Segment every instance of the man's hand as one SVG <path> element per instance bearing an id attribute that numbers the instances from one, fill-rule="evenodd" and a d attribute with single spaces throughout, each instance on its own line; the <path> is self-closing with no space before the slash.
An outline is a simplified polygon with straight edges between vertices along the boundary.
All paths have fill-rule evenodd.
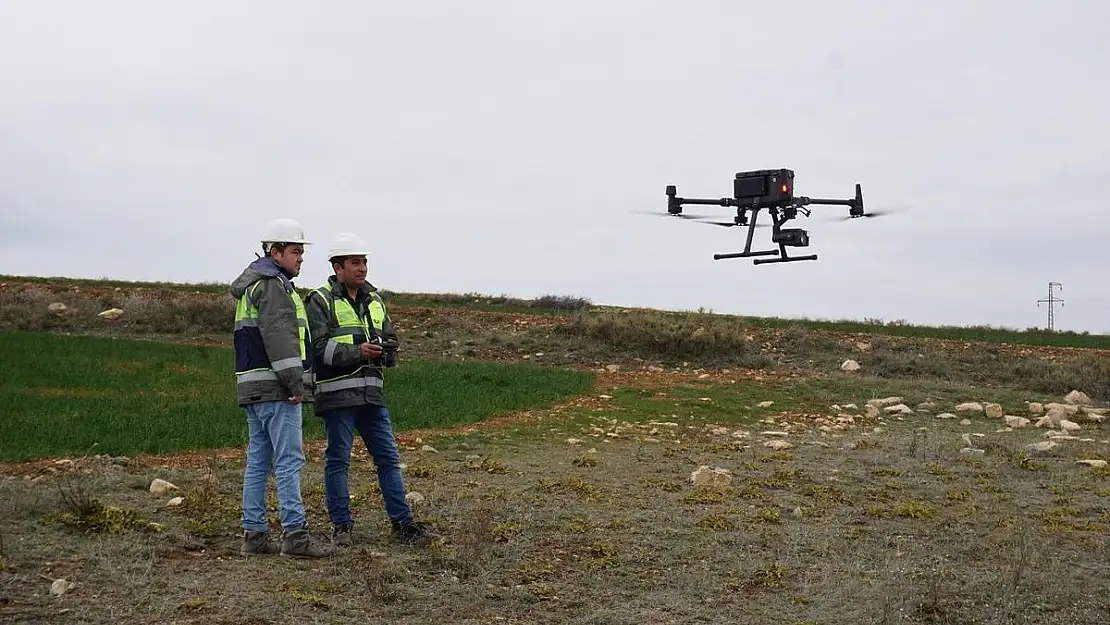
<path id="1" fill-rule="evenodd" d="M 383 350 L 380 344 L 367 342 L 360 344 L 360 357 L 364 360 L 372 360 L 377 358 L 382 354 Z"/>
<path id="2" fill-rule="evenodd" d="M 290 397 L 286 400 L 293 404 L 298 404 L 302 402 L 303 400 L 303 395 L 298 395 Z"/>

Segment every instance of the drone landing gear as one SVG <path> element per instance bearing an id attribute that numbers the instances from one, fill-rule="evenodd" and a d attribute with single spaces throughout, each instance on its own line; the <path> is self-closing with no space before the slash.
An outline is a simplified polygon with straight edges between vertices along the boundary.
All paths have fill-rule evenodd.
<path id="1" fill-rule="evenodd" d="M 760 265 L 764 264 L 816 260 L 818 259 L 818 255 L 814 254 L 799 256 L 791 256 L 787 255 L 783 245 L 780 244 L 780 249 L 776 250 L 748 251 L 736 253 L 720 254 L 714 254 L 713 259 L 717 260 L 735 258 L 761 256 L 780 256 L 777 258 L 757 258 L 752 261 L 753 265 Z"/>
<path id="2" fill-rule="evenodd" d="M 752 261 L 754 265 L 817 260 L 819 255 L 815 254 L 796 256 L 789 256 L 785 247 L 805 247 L 809 245 L 808 232 L 800 228 L 782 229 L 782 224 L 796 217 L 797 207 L 788 207 L 781 216 L 775 208 L 770 209 L 772 215 L 773 225 L 772 241 L 778 244 L 778 249 L 762 250 L 751 250 L 759 208 L 738 208 L 737 223 L 749 226 L 744 251 L 735 253 L 717 254 L 713 255 L 714 260 L 767 256 L 778 256 L 778 258 L 757 258 Z M 746 210 L 752 210 L 752 215 L 749 223 L 745 214 Z"/>

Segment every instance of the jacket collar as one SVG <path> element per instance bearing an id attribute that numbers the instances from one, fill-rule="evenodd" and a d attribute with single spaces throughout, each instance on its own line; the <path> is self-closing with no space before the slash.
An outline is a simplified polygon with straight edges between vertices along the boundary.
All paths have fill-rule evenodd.
<path id="1" fill-rule="evenodd" d="M 328 277 L 328 284 L 333 295 L 344 297 L 348 296 L 347 290 L 343 285 L 339 283 L 336 275 L 333 274 Z M 362 300 L 366 299 L 369 293 L 378 290 L 367 280 L 359 289 L 358 294 L 358 299 Z"/>

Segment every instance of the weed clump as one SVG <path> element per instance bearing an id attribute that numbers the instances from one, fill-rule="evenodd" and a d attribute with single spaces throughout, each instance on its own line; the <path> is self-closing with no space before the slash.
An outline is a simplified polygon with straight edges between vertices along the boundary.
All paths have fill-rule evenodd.
<path id="1" fill-rule="evenodd" d="M 92 497 L 85 485 L 73 476 L 65 476 L 58 486 L 61 504 L 59 508 L 45 514 L 39 519 L 44 523 L 50 525 L 58 524 L 90 534 L 120 534 L 135 530 L 155 532 L 162 529 L 162 525 L 142 518 L 133 510 L 107 505 Z"/>
<path id="2" fill-rule="evenodd" d="M 695 360 L 705 363 L 717 363 L 756 369 L 771 367 L 776 363 L 772 358 L 762 353 L 760 344 L 749 334 L 745 325 L 737 320 L 699 313 L 669 315 L 653 311 L 634 311 L 625 313 L 578 312 L 565 324 L 558 327 L 557 332 L 602 343 L 610 348 L 668 362 Z"/>

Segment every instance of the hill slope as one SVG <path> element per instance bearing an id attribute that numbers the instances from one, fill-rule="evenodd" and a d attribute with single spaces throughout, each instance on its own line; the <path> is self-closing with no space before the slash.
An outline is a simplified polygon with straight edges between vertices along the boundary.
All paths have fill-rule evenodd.
<path id="1" fill-rule="evenodd" d="M 403 340 L 406 357 L 423 359 L 525 361 L 565 366 L 649 371 L 738 368 L 818 375 L 836 371 L 848 359 L 858 362 L 861 373 L 891 379 L 916 379 L 959 382 L 982 386 L 1010 386 L 1056 395 L 1080 388 L 1093 398 L 1110 399 L 1110 336 L 1036 331 L 1023 332 L 986 328 L 936 328 L 904 325 L 755 318 L 699 312 L 674 312 L 595 306 L 580 298 L 552 296 L 532 301 L 472 294 L 461 295 L 384 293 Z M 228 343 L 234 306 L 223 285 L 160 284 L 0 276 L 0 329 L 73 332 L 191 342 Z M 98 317 L 98 313 L 115 307 L 124 311 L 117 319 Z M 59 302 L 65 309 L 50 310 Z"/>

